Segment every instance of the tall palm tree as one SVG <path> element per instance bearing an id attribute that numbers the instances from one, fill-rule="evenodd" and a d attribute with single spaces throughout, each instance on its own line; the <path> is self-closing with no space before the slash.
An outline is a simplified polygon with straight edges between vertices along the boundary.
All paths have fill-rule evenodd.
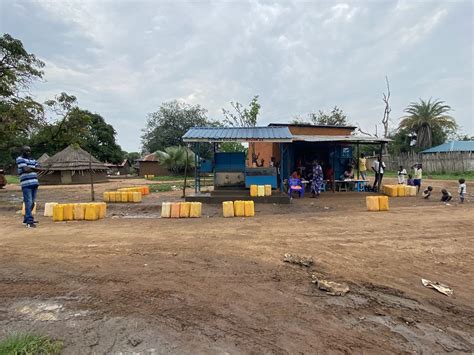
<path id="1" fill-rule="evenodd" d="M 417 138 L 416 147 L 423 148 L 431 147 L 433 142 L 433 131 L 437 130 L 448 131 L 455 131 L 458 127 L 453 117 L 449 116 L 448 113 L 452 110 L 450 106 L 445 104 L 444 101 L 436 100 L 432 101 L 431 98 L 427 101 L 420 99 L 420 102 L 413 102 L 403 111 L 407 113 L 407 115 L 403 117 L 399 125 L 399 129 L 407 129 L 417 134 Z"/>

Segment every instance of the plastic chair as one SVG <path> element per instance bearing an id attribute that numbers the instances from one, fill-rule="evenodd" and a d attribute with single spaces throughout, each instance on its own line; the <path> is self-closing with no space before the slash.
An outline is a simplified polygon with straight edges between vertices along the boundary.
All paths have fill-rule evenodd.
<path id="1" fill-rule="evenodd" d="M 324 179 L 321 184 L 321 192 L 326 192 L 327 190 L 327 183 Z"/>
<path id="2" fill-rule="evenodd" d="M 294 191 L 298 193 L 300 198 L 302 198 L 304 195 L 304 188 L 302 185 L 301 179 L 295 178 L 290 178 L 289 180 L 289 184 L 288 193 L 291 198 Z"/>

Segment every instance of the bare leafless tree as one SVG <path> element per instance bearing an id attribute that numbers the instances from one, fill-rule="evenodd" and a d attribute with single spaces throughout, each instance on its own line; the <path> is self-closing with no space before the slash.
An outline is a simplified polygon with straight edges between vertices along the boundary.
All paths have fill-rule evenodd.
<path id="1" fill-rule="evenodd" d="M 384 138 L 387 138 L 388 134 L 389 124 L 389 117 L 391 110 L 390 104 L 389 101 L 391 95 L 388 77 L 386 76 L 385 76 L 387 88 L 387 93 L 383 93 L 383 97 L 382 99 L 385 105 L 385 107 L 382 122 L 384 129 Z"/>

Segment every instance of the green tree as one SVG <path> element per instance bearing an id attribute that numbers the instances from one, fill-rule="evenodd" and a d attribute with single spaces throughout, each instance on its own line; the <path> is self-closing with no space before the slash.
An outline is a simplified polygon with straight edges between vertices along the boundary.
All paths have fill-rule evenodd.
<path id="1" fill-rule="evenodd" d="M 0 97 L 6 97 L 17 96 L 21 90 L 27 90 L 34 80 L 42 78 L 43 74 L 42 68 L 44 67 L 44 63 L 35 57 L 35 55 L 27 52 L 20 40 L 14 38 L 8 34 L 4 34 L 0 39 Z"/>
<path id="2" fill-rule="evenodd" d="M 230 103 L 234 110 L 234 112 L 232 112 L 223 108 L 222 110 L 224 117 L 224 124 L 229 126 L 236 127 L 254 127 L 257 125 L 257 121 L 261 106 L 258 101 L 259 96 L 255 95 L 248 107 L 249 108 L 244 108 L 243 105 L 238 102 L 230 102 Z"/>
<path id="3" fill-rule="evenodd" d="M 174 101 L 163 103 L 157 111 L 149 114 L 147 120 L 146 127 L 143 131 L 142 140 L 143 151 L 147 152 L 162 151 L 168 147 L 184 145 L 182 137 L 190 128 L 208 126 L 215 127 L 219 126 L 219 122 L 209 120 L 207 116 L 207 111 L 199 105 L 191 105 L 174 100 Z M 211 153 L 211 146 L 201 145 L 200 156 L 209 157 Z"/>
<path id="4" fill-rule="evenodd" d="M 190 150 L 182 146 L 174 146 L 165 148 L 163 151 L 157 151 L 155 154 L 161 165 L 165 166 L 168 170 L 174 173 L 179 173 L 185 171 L 186 161 L 187 158 L 188 162 L 188 167 L 194 167 L 194 153 Z M 186 158 L 186 152 L 188 153 Z"/>
<path id="5" fill-rule="evenodd" d="M 310 113 L 306 119 L 299 117 L 295 117 L 291 123 L 292 124 L 309 124 L 327 126 L 345 126 L 349 125 L 346 114 L 341 109 L 336 106 L 330 111 L 332 112 L 327 113 L 321 110 L 316 113 Z"/>
<path id="6" fill-rule="evenodd" d="M 458 127 L 454 118 L 447 114 L 452 110 L 450 106 L 445 104 L 444 101 L 436 100 L 432 101 L 431 98 L 427 101 L 420 99 L 420 102 L 413 102 L 403 111 L 409 114 L 403 117 L 399 125 L 399 130 L 406 130 L 415 133 L 417 137 L 416 148 L 429 148 L 433 146 L 435 141 L 444 140 L 451 134 L 455 133 Z"/>
<path id="7" fill-rule="evenodd" d="M 8 34 L 4 34 L 0 39 L 0 165 L 9 165 L 13 163 L 15 157 L 19 152 L 21 145 L 25 144 L 34 130 L 40 126 L 44 118 L 44 114 L 42 105 L 38 103 L 25 93 L 33 81 L 42 78 L 44 63 L 37 59 L 34 55 L 27 52 L 20 40 L 15 39 Z"/>
<path id="8" fill-rule="evenodd" d="M 344 126 L 348 125 L 347 117 L 345 113 L 341 109 L 334 105 L 334 107 L 329 114 L 323 111 L 319 110 L 317 114 L 313 113 L 310 114 L 309 117 L 313 124 L 317 125 L 334 126 Z"/>
<path id="9" fill-rule="evenodd" d="M 33 136 L 30 143 L 34 151 L 40 154 L 46 152 L 51 155 L 65 148 L 71 144 L 77 144 L 101 161 L 105 161 L 116 163 L 123 161 L 123 153 L 120 147 L 116 142 L 116 132 L 112 125 L 106 123 L 103 117 L 98 114 L 81 109 L 77 106 L 75 97 L 63 93 L 54 100 L 47 101 L 47 104 L 59 118 L 50 123 L 44 124 Z"/>
<path id="10" fill-rule="evenodd" d="M 242 152 L 246 153 L 247 151 L 247 149 L 242 143 L 238 142 L 225 142 L 219 144 L 219 151 L 222 152 Z"/>

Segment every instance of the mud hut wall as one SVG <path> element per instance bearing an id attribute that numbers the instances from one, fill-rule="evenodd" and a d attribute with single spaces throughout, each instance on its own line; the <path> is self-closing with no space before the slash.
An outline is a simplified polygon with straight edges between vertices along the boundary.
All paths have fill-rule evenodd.
<path id="1" fill-rule="evenodd" d="M 79 184 L 86 184 L 90 183 L 90 176 L 89 171 L 84 170 L 80 171 L 76 171 L 71 177 L 70 183 L 64 183 L 64 180 L 61 175 L 61 171 L 54 171 L 53 173 L 40 176 L 39 179 L 40 184 L 47 185 L 56 185 Z M 106 171 L 93 171 L 93 177 L 94 183 L 106 182 L 108 181 Z"/>
<path id="2" fill-rule="evenodd" d="M 142 176 L 148 175 L 161 176 L 165 176 L 169 175 L 169 171 L 165 167 L 160 165 L 157 161 L 140 161 L 139 164 L 139 176 L 144 177 Z"/>

